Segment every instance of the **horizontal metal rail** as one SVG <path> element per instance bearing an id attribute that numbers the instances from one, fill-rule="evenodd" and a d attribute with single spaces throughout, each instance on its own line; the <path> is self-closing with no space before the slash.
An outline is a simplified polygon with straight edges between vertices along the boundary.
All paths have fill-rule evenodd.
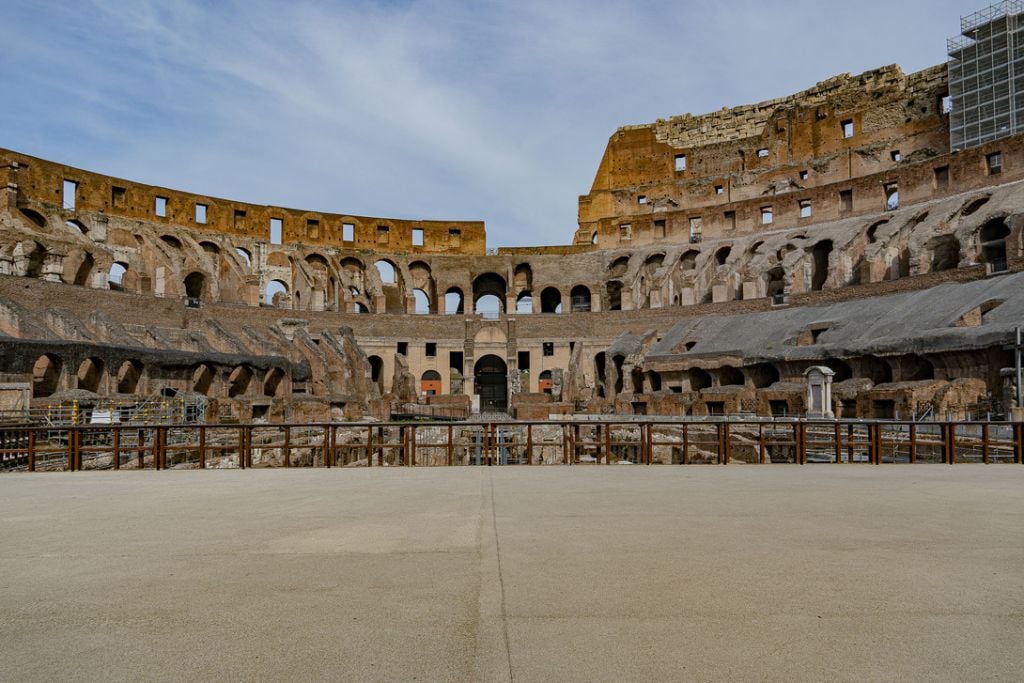
<path id="1" fill-rule="evenodd" d="M 274 467 L 333 467 L 579 464 L 651 464 L 888 463 L 1024 463 L 1024 422 L 948 422 L 768 420 L 683 420 L 655 419 L 518 421 L 259 424 L 18 426 L 0 428 L 0 469 L 7 471 L 69 471 L 115 469 L 188 469 Z"/>

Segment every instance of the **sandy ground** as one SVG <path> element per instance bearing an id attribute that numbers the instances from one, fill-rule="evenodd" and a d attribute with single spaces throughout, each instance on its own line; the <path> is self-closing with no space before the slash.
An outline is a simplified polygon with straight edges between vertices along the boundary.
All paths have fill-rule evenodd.
<path id="1" fill-rule="evenodd" d="M 812 466 L 574 467 L 120 472 L 0 476 L 0 680 L 609 680 L 1020 680 L 1024 660 L 1024 466 Z"/>

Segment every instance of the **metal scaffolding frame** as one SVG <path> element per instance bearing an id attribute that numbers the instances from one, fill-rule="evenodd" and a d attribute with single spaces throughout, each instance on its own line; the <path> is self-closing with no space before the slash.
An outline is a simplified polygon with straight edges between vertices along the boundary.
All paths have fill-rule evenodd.
<path id="1" fill-rule="evenodd" d="M 961 35 L 947 40 L 949 87 L 953 105 L 950 115 L 950 149 L 960 150 L 984 144 L 993 140 L 1024 132 L 1024 0 L 1005 0 L 961 18 Z"/>

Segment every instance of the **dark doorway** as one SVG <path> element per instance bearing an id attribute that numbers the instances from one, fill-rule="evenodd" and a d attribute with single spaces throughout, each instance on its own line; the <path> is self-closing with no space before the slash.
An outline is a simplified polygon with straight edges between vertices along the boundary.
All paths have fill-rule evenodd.
<path id="1" fill-rule="evenodd" d="M 507 411 L 508 404 L 507 393 L 507 366 L 504 360 L 495 355 L 486 355 L 479 359 L 474 366 L 474 379 L 475 393 L 480 396 L 480 412 L 502 412 Z"/>

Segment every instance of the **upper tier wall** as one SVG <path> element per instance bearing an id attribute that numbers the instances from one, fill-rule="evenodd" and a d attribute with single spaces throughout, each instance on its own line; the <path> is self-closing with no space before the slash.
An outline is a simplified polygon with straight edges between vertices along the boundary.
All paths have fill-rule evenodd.
<path id="1" fill-rule="evenodd" d="M 834 195 L 837 185 L 871 177 L 874 183 L 887 173 L 899 174 L 904 167 L 949 154 L 948 117 L 942 105 L 949 88 L 944 64 L 910 75 L 905 75 L 898 66 L 885 67 L 856 76 L 840 75 L 797 95 L 696 117 L 687 115 L 646 125 L 620 128 L 610 139 L 590 192 L 579 199 L 579 229 L 574 242 L 611 246 L 619 241 L 610 226 L 632 222 L 633 218 L 685 219 L 736 212 L 742 220 L 752 204 L 790 192 L 795 208 L 798 192 L 821 202 L 824 194 Z M 653 240 L 683 241 L 689 238 L 688 232 L 664 233 Z"/>
<path id="2" fill-rule="evenodd" d="M 7 188 L 17 190 L 19 202 L 61 206 L 73 205 L 76 212 L 97 212 L 119 217 L 193 228 L 270 241 L 272 218 L 281 220 L 281 242 L 328 246 L 385 252 L 444 253 L 480 255 L 486 252 L 485 227 L 483 221 L 420 221 L 335 214 L 252 204 L 188 193 L 139 183 L 103 175 L 0 148 L 0 168 L 4 168 Z M 65 195 L 65 180 L 76 184 L 73 200 Z M 422 229 L 422 245 L 414 244 L 414 229 Z M 160 200 L 166 203 L 163 215 L 158 215 L 157 205 Z M 205 221 L 200 218 L 201 206 L 205 208 Z"/>

